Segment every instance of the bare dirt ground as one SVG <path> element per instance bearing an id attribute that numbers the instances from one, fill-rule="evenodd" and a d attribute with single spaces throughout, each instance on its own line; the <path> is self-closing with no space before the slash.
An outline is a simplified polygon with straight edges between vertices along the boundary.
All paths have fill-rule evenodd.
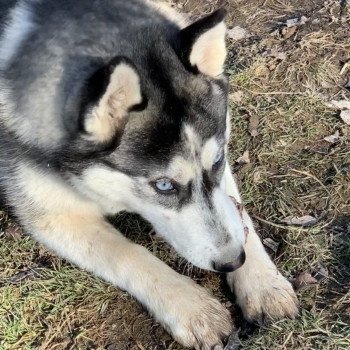
<path id="1" fill-rule="evenodd" d="M 261 328 L 247 324 L 234 304 L 234 296 L 230 294 L 220 276 L 194 268 L 181 259 L 167 246 L 151 239 L 148 234 L 150 227 L 137 217 L 124 215 L 115 219 L 115 224 L 132 239 L 146 245 L 151 251 L 178 271 L 191 277 L 210 290 L 230 309 L 240 333 L 243 349 L 344 350 L 350 348 L 350 128 L 341 117 L 347 114 L 330 104 L 332 100 L 350 100 L 350 4 L 343 0 L 172 0 L 172 5 L 195 18 L 222 6 L 228 8 L 229 54 L 227 66 L 231 84 L 230 106 L 232 111 L 232 138 L 230 146 L 230 157 L 241 185 L 243 198 L 271 255 L 285 275 L 293 281 L 298 289 L 301 307 L 300 316 L 295 320 L 286 320 Z M 97 349 L 118 350 L 178 350 L 182 349 L 147 313 L 133 298 L 56 257 L 22 233 L 3 210 L 0 214 L 0 350 L 36 349 L 45 350 Z M 239 26 L 246 31 L 243 38 L 238 39 L 234 26 Z M 235 161 L 240 157 L 248 150 L 250 158 L 239 162 Z M 286 21 L 296 19 L 296 23 Z"/>

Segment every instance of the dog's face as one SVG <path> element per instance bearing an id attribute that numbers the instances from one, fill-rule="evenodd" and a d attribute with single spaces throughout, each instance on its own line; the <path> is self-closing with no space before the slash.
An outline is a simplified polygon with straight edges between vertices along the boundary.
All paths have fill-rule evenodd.
<path id="1" fill-rule="evenodd" d="M 92 142 L 103 144 L 118 136 L 118 145 L 96 162 L 91 162 L 78 178 L 80 186 L 111 213 L 120 205 L 127 210 L 138 213 L 154 225 L 155 230 L 183 256 L 198 267 L 225 272 L 232 271 L 244 264 L 244 228 L 239 211 L 225 192 L 225 175 L 229 170 L 226 160 L 229 127 L 227 105 L 228 83 L 222 72 L 226 51 L 224 41 L 225 29 L 221 11 L 181 31 L 175 48 L 163 43 L 157 43 L 143 60 L 142 68 L 126 59 L 115 59 L 109 66 L 110 77 L 102 95 L 85 110 L 85 138 Z"/>
<path id="2" fill-rule="evenodd" d="M 214 135 L 208 138 L 203 138 L 191 125 L 182 124 L 181 151 L 171 156 L 169 162 L 162 168 L 158 168 L 146 177 L 140 177 L 132 182 L 137 194 L 133 200 L 132 207 L 145 218 L 152 223 L 157 233 L 162 236 L 183 256 L 195 265 L 202 268 L 220 271 L 230 271 L 240 266 L 245 261 L 242 255 L 244 240 L 244 230 L 239 212 L 225 192 L 225 179 L 224 175 L 226 167 L 226 145 L 223 135 Z"/>

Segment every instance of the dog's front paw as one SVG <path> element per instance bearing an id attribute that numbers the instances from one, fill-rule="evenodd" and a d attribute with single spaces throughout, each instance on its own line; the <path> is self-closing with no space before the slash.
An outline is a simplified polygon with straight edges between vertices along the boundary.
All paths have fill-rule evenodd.
<path id="1" fill-rule="evenodd" d="M 173 298 L 169 300 L 167 315 L 164 320 L 165 325 L 176 340 L 184 346 L 198 350 L 206 350 L 213 349 L 216 345 L 218 349 L 222 348 L 222 339 L 226 337 L 232 332 L 233 326 L 230 314 L 226 308 L 221 305 L 219 301 L 212 297 L 205 289 L 186 279 L 186 283 L 172 291 Z"/>
<path id="2" fill-rule="evenodd" d="M 266 322 L 279 320 L 285 318 L 294 318 L 298 313 L 298 301 L 292 286 L 277 270 L 274 266 L 262 271 L 257 268 L 256 273 L 251 274 L 237 278 L 233 273 L 229 274 L 227 279 L 230 287 L 235 292 L 237 304 L 241 307 L 245 319 L 251 322 L 261 324 Z"/>

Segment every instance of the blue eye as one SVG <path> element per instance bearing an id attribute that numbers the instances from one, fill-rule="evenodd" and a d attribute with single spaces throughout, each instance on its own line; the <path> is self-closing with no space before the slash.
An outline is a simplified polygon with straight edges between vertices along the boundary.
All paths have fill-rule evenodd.
<path id="1" fill-rule="evenodd" d="M 173 184 L 170 179 L 163 178 L 154 182 L 154 186 L 155 188 L 158 192 L 166 194 L 174 192 L 175 188 Z"/>

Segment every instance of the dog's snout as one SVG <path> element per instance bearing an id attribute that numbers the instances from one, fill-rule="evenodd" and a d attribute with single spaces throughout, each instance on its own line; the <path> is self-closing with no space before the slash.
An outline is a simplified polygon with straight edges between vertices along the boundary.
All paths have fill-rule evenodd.
<path id="1" fill-rule="evenodd" d="M 233 272 L 234 271 L 241 267 L 244 263 L 246 259 L 246 255 L 244 250 L 243 250 L 235 261 L 234 261 L 223 263 L 217 261 L 213 261 L 212 264 L 215 271 L 223 273 Z"/>
<path id="2" fill-rule="evenodd" d="M 213 262 L 213 266 L 214 270 L 218 272 L 225 273 L 231 272 L 235 270 L 233 262 L 223 263 Z"/>

